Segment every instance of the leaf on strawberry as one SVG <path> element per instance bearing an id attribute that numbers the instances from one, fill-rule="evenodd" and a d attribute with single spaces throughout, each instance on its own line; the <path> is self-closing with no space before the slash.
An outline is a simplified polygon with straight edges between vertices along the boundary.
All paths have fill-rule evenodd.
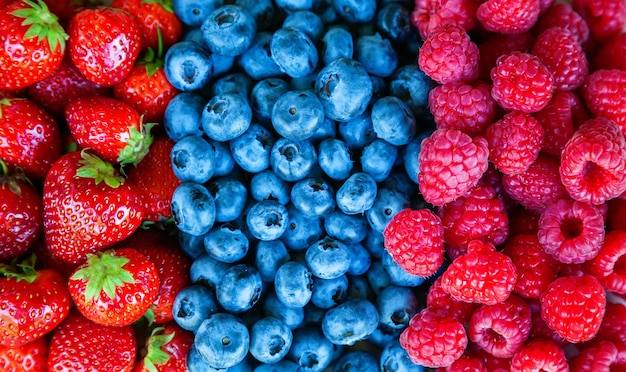
<path id="1" fill-rule="evenodd" d="M 85 293 L 85 301 L 92 301 L 98 299 L 103 291 L 112 301 L 116 296 L 116 288 L 123 286 L 128 283 L 135 283 L 135 280 L 130 272 L 123 268 L 130 260 L 126 257 L 109 254 L 89 254 L 87 260 L 88 265 L 78 270 L 72 275 L 71 279 L 78 280 L 85 280 L 87 283 Z"/>
<path id="2" fill-rule="evenodd" d="M 38 41 L 47 40 L 51 51 L 56 51 L 59 47 L 61 53 L 64 53 L 66 44 L 68 37 L 63 28 L 58 21 L 58 17 L 51 12 L 42 0 L 37 0 L 37 3 L 30 0 L 23 0 L 24 3 L 28 4 L 31 8 L 23 8 L 10 13 L 18 18 L 25 18 L 21 25 L 26 26 L 30 25 L 23 37 L 27 39 L 38 37 Z"/>

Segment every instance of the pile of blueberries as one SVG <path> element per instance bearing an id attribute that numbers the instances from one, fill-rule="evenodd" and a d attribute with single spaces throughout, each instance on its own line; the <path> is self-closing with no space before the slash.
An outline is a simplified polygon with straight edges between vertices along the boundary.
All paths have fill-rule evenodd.
<path id="1" fill-rule="evenodd" d="M 180 326 L 195 333 L 195 340 L 188 359 L 188 371 L 423 371 L 423 367 L 413 364 L 398 343 L 398 336 L 423 305 L 427 287 L 433 278 L 416 277 L 403 271 L 384 250 L 382 233 L 390 219 L 402 209 L 426 207 L 417 190 L 418 156 L 421 140 L 432 133 L 434 125 L 427 108 L 428 94 L 434 83 L 417 67 L 416 58 L 420 43 L 417 31 L 410 25 L 411 1 L 357 0 L 173 0 L 174 11 L 188 27 L 185 37 L 166 52 L 165 69 L 169 81 L 182 91 L 167 107 L 164 126 L 168 136 L 176 142 L 171 154 L 173 170 L 182 183 L 173 194 L 171 206 L 182 247 L 194 260 L 191 270 L 193 284 L 178 293 L 173 317 Z"/>

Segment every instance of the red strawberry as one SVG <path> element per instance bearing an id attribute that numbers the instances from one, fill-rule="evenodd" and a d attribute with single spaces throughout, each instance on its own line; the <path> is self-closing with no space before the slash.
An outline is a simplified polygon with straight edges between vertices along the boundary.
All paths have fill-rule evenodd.
<path id="1" fill-rule="evenodd" d="M 51 339 L 48 360 L 48 371 L 105 371 L 128 372 L 132 371 L 135 361 L 137 344 L 132 326 L 113 327 L 97 324 L 84 317 L 78 311 L 74 311 L 67 318 L 54 332 Z"/>
<path id="2" fill-rule="evenodd" d="M 24 88 L 50 75 L 60 64 L 65 51 L 65 41 L 68 37 L 55 15 L 49 11 L 45 3 L 41 0 L 19 0 L 11 3 L 2 9 L 0 13 L 0 89 L 7 89 L 11 90 Z"/>
<path id="3" fill-rule="evenodd" d="M 71 300 L 64 277 L 56 271 L 51 269 L 41 270 L 34 270 L 35 255 L 32 255 L 22 262 L 11 265 L 0 265 L 0 326 L 0 346 L 9 347 L 19 347 L 37 339 L 51 331 L 64 320 L 70 310 Z"/>
<path id="4" fill-rule="evenodd" d="M 140 52 L 140 33 L 139 28 L 131 15 L 125 11 L 117 8 L 98 7 L 79 11 L 70 21 L 68 27 L 69 41 L 68 39 L 70 57 L 81 73 L 88 79 L 97 84 L 108 86 L 113 85 L 123 80 L 131 70 Z"/>
<path id="5" fill-rule="evenodd" d="M 112 165 L 85 151 L 67 153 L 57 160 L 50 170 L 43 184 L 44 228 L 46 244 L 53 255 L 73 263 L 80 263 L 86 259 L 86 254 L 102 250 L 128 237 L 138 228 L 142 221 L 143 213 L 139 196 L 131 186 L 123 183 L 123 179 L 115 170 Z"/>
<path id="6" fill-rule="evenodd" d="M 145 356 L 135 365 L 134 372 L 157 371 L 186 371 L 186 366 L 187 354 L 193 343 L 194 339 L 193 333 L 183 329 L 173 322 L 171 322 L 162 327 L 154 328 L 146 344 Z"/>
<path id="7" fill-rule="evenodd" d="M 119 248 L 88 255 L 87 261 L 80 265 L 70 277 L 68 283 L 69 291 L 78 310 L 87 318 L 96 323 L 111 326 L 120 326 L 129 325 L 141 318 L 150 307 L 156 298 L 159 287 L 159 280 L 157 270 L 147 257 L 132 248 Z"/>
<path id="8" fill-rule="evenodd" d="M 41 337 L 36 340 L 19 347 L 12 348 L 6 347 L 0 347 L 0 370 L 7 372 L 46 372 L 49 339 L 45 337 Z"/>
<path id="9" fill-rule="evenodd" d="M 61 155 L 62 149 L 60 132 L 57 122 L 46 111 L 30 100 L 21 98 L 0 99 L 0 159 L 3 159 L 11 170 L 20 166 L 28 176 L 38 180 L 42 180 L 56 159 Z"/>
<path id="10" fill-rule="evenodd" d="M 43 232 L 43 209 L 41 197 L 27 178 L 21 173 L 9 176 L 5 164 L 0 159 L 0 260 L 17 257 L 23 253 L 36 242 Z"/>
<path id="11" fill-rule="evenodd" d="M 91 96 L 72 100 L 66 107 L 66 118 L 67 124 L 78 145 L 84 148 L 90 148 L 105 160 L 111 163 L 119 163 L 123 165 L 130 163 L 136 165 L 147 153 L 152 142 L 150 131 L 152 124 L 143 125 L 140 114 L 126 103 L 110 97 Z"/>
<path id="12" fill-rule="evenodd" d="M 80 11 L 88 0 L 44 0 L 51 12 L 55 14 L 60 20 L 62 24 L 66 25 L 73 15 Z"/>

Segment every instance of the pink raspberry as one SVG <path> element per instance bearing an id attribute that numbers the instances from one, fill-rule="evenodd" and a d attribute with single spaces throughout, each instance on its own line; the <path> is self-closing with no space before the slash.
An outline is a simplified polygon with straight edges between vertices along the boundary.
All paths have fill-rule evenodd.
<path id="1" fill-rule="evenodd" d="M 493 188 L 483 184 L 474 188 L 464 195 L 449 203 L 443 205 L 438 211 L 444 230 L 444 239 L 447 244 L 453 246 L 466 246 L 471 240 L 480 239 L 496 246 L 503 244 L 508 235 L 508 216 L 503 203 L 497 196 Z"/>
<path id="2" fill-rule="evenodd" d="M 435 81 L 441 84 L 456 81 L 463 81 L 470 82 L 476 80 L 479 75 L 478 63 L 479 59 L 479 51 L 478 47 L 470 38 L 465 30 L 458 26 L 452 25 L 443 25 L 432 32 L 424 42 L 419 50 L 418 63 L 421 70 L 427 75 Z"/>
<path id="3" fill-rule="evenodd" d="M 606 311 L 598 332 L 595 338 L 591 342 L 606 340 L 610 341 L 617 347 L 619 354 L 619 363 L 626 364 L 626 322 L 623 320 L 626 319 L 626 302 L 624 302 L 624 298 L 621 298 L 622 302 L 607 302 L 606 307 Z"/>
<path id="4" fill-rule="evenodd" d="M 538 221 L 540 217 L 540 213 L 526 208 L 520 205 L 519 205 L 509 213 L 509 222 L 510 236 L 523 235 L 536 235 L 538 228 Z"/>
<path id="5" fill-rule="evenodd" d="M 597 278 L 606 290 L 619 293 L 626 294 L 626 231 L 615 230 L 608 233 L 605 237 L 604 242 L 597 256 L 586 263 L 586 268 L 589 273 Z"/>
<path id="6" fill-rule="evenodd" d="M 446 294 L 441 285 L 441 277 L 439 277 L 430 285 L 426 298 L 426 306 L 429 308 L 440 308 L 445 310 L 446 315 L 451 317 L 463 324 L 469 322 L 471 316 L 478 306 L 477 304 L 454 300 L 447 292 Z"/>
<path id="7" fill-rule="evenodd" d="M 626 198 L 622 195 L 621 197 L 609 200 L 606 204 L 608 208 L 607 213 L 607 231 L 618 230 L 626 230 L 626 219 L 622 217 L 626 215 Z"/>
<path id="8" fill-rule="evenodd" d="M 539 0 L 539 4 L 540 12 L 542 13 L 549 9 L 554 3 L 557 0 Z"/>
<path id="9" fill-rule="evenodd" d="M 383 231 L 384 245 L 386 249 L 399 266 L 412 275 L 427 277 L 435 273 L 442 264 L 444 256 L 444 230 L 440 218 L 428 209 L 413 210 L 408 208 L 396 213 Z"/>
<path id="10" fill-rule="evenodd" d="M 519 297 L 515 295 L 511 295 L 507 300 L 501 303 L 493 305 L 482 305 L 472 316 L 468 328 L 468 337 L 486 351 L 499 358 L 509 358 L 516 354 L 527 340 L 529 336 L 531 327 L 531 314 L 530 307 Z"/>
<path id="11" fill-rule="evenodd" d="M 492 305 L 505 301 L 513 291 L 517 277 L 514 264 L 509 257 L 495 250 L 494 245 L 477 240 L 473 240 L 468 245 L 467 254 L 456 258 L 442 275 L 442 287 L 444 291 L 450 294 L 452 298 L 461 301 Z"/>
<path id="12" fill-rule="evenodd" d="M 562 182 L 571 197 L 576 200 L 584 201 L 594 204 L 600 204 L 621 194 L 626 190 L 626 141 L 619 127 L 613 122 L 602 117 L 598 117 L 587 121 L 577 130 L 565 146 L 562 152 L 559 174 Z"/>
<path id="13" fill-rule="evenodd" d="M 574 35 L 565 29 L 558 27 L 553 27 L 542 32 L 537 38 L 532 50 L 533 53 L 553 75 L 555 90 L 567 91 L 576 89 L 584 82 L 589 73 L 589 69 L 586 55 L 582 47 Z"/>
<path id="14" fill-rule="evenodd" d="M 524 297 L 536 299 L 540 298 L 540 295 L 557 276 L 559 272 L 560 264 L 550 255 L 544 251 L 536 235 L 525 234 L 511 237 L 506 243 L 502 252 L 511 258 L 515 266 L 518 277 L 514 291 Z"/>
<path id="15" fill-rule="evenodd" d="M 511 358 L 499 358 L 494 356 L 481 348 L 474 351 L 474 355 L 481 359 L 487 371 L 492 372 L 510 372 Z"/>
<path id="16" fill-rule="evenodd" d="M 488 0 L 479 5 L 476 15 L 478 20 L 486 30 L 498 33 L 507 34 L 518 34 L 528 31 L 534 26 L 538 19 L 540 14 L 540 7 L 539 0 Z"/>
<path id="17" fill-rule="evenodd" d="M 430 91 L 428 100 L 430 111 L 438 128 L 451 128 L 458 129 L 471 136 L 480 135 L 491 122 L 495 114 L 496 103 L 491 96 L 491 87 L 487 84 L 483 82 L 477 82 L 470 84 L 459 81 L 456 81 L 437 86 Z"/>
<path id="18" fill-rule="evenodd" d="M 527 303 L 528 303 L 531 309 L 531 330 L 529 338 L 530 340 L 535 339 L 539 339 L 543 338 L 552 340 L 559 345 L 566 345 L 569 343 L 560 336 L 552 329 L 548 326 L 542 317 L 541 312 L 541 304 L 539 300 L 533 300 L 529 299 Z"/>
<path id="19" fill-rule="evenodd" d="M 419 157 L 420 171 L 418 175 L 419 190 L 426 201 L 434 205 L 439 206 L 454 200 L 476 185 L 488 166 L 488 148 L 487 141 L 482 137 L 477 136 L 473 138 L 457 129 L 436 129 L 430 137 L 423 140 Z"/>
<path id="20" fill-rule="evenodd" d="M 579 13 L 588 24 L 592 38 L 598 40 L 602 40 L 610 37 L 622 31 L 626 24 L 626 2 L 619 0 L 572 0 L 573 9 Z"/>
<path id="21" fill-rule="evenodd" d="M 540 153 L 536 160 L 530 165 L 526 171 L 512 175 L 503 175 L 502 179 L 504 188 L 510 197 L 526 208 L 535 211 L 541 211 L 558 200 L 569 196 L 567 191 L 563 185 L 559 176 L 559 162 L 556 158 L 546 155 Z"/>
<path id="22" fill-rule="evenodd" d="M 554 88 L 554 83 L 552 75 L 536 56 L 527 53 L 517 52 L 513 52 L 507 55 L 503 55 L 496 61 L 496 66 L 491 72 L 491 78 L 493 82 L 492 89 L 492 96 L 500 106 L 507 110 L 517 110 L 529 113 L 535 112 L 540 110 L 547 105 L 552 96 Z"/>
<path id="23" fill-rule="evenodd" d="M 569 372 L 569 368 L 567 362 L 564 352 L 559 345 L 549 339 L 532 339 L 512 358 L 510 372 L 540 372 L 544 371 L 557 372 Z"/>
<path id="24" fill-rule="evenodd" d="M 562 199 L 546 208 L 543 212 L 539 221 L 539 229 L 537 235 L 539 241 L 545 251 L 559 261 L 565 263 L 582 263 L 595 257 L 599 252 L 605 237 L 604 226 L 604 220 L 598 209 L 588 203 L 566 199 Z"/>
<path id="25" fill-rule="evenodd" d="M 591 67 L 593 71 L 605 69 L 611 69 L 626 70 L 626 32 L 622 32 L 607 40 L 598 47 L 591 58 Z"/>
<path id="26" fill-rule="evenodd" d="M 469 353 L 465 353 L 451 365 L 445 369 L 445 372 L 490 372 L 484 365 L 481 359 Z"/>
<path id="27" fill-rule="evenodd" d="M 456 360 L 460 358 L 468 344 L 467 334 L 462 324 L 446 314 L 444 310 L 437 308 L 426 308 L 411 319 L 407 328 L 400 334 L 399 341 L 401 346 L 406 350 L 409 357 L 413 363 L 427 367 L 437 368 L 450 366 Z"/>
<path id="28" fill-rule="evenodd" d="M 613 370 L 612 367 L 617 367 L 616 365 L 618 361 L 618 349 L 611 341 L 601 341 L 594 345 L 586 348 L 585 348 L 575 357 L 570 360 L 570 372 L 584 372 L 607 371 Z"/>
<path id="29" fill-rule="evenodd" d="M 586 22 L 579 13 L 576 12 L 569 3 L 563 3 L 559 2 L 554 4 L 544 13 L 540 17 L 533 31 L 537 35 L 550 28 L 555 27 L 560 27 L 569 31 L 582 46 L 589 40 L 590 35 L 589 28 Z"/>
<path id="30" fill-rule="evenodd" d="M 491 71 L 496 65 L 498 58 L 503 55 L 507 55 L 513 52 L 529 52 L 534 44 L 534 37 L 528 32 L 513 35 L 495 34 L 488 34 L 484 41 L 479 44 L 480 58 L 479 64 L 480 68 L 480 78 L 486 81 L 491 81 Z"/>
<path id="31" fill-rule="evenodd" d="M 541 314 L 547 325 L 567 341 L 574 343 L 590 340 L 596 335 L 603 319 L 606 305 L 606 293 L 597 279 L 589 274 L 576 277 L 560 277 L 551 283 L 541 297 Z"/>
<path id="32" fill-rule="evenodd" d="M 507 114 L 501 119 L 491 124 L 485 132 L 484 136 L 488 143 L 489 147 L 489 159 L 498 169 L 503 174 L 516 174 L 525 171 L 536 159 L 542 146 L 544 133 L 543 129 L 539 122 L 529 114 L 523 112 L 515 111 Z"/>
<path id="33" fill-rule="evenodd" d="M 505 208 L 508 213 L 515 208 L 517 204 L 514 200 L 510 198 L 506 191 L 504 189 L 502 182 L 502 173 L 490 162 L 488 168 L 479 181 L 477 186 L 487 186 L 491 188 L 495 191 L 495 196 L 503 202 Z"/>
<path id="34" fill-rule="evenodd" d="M 476 23 L 475 15 L 479 4 L 479 0 L 416 0 L 414 9 L 411 14 L 411 24 L 418 29 L 422 38 L 425 39 L 435 30 L 443 25 L 450 24 L 458 26 L 467 31 L 472 30 Z"/>
<path id="35" fill-rule="evenodd" d="M 582 88 L 582 94 L 591 113 L 595 116 L 601 116 L 614 122 L 620 126 L 622 133 L 626 134 L 626 70 L 598 70 L 589 75 Z"/>

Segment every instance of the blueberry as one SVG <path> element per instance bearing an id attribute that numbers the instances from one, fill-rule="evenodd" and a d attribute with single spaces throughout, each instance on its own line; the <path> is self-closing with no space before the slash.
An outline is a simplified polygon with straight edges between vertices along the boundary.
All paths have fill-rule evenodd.
<path id="1" fill-rule="evenodd" d="M 230 174 L 233 170 L 235 166 L 235 162 L 232 156 L 229 148 L 229 144 L 224 142 L 220 142 L 210 139 L 206 139 L 213 148 L 215 153 L 215 157 L 213 177 L 224 176 Z"/>
<path id="2" fill-rule="evenodd" d="M 188 92 L 181 92 L 173 98 L 167 105 L 164 116 L 164 129 L 169 138 L 177 142 L 184 137 L 190 135 L 200 136 L 203 135 L 201 124 L 201 115 L 206 102 L 204 98 L 196 93 Z"/>
<path id="3" fill-rule="evenodd" d="M 215 53 L 211 55 L 213 62 L 213 77 L 219 77 L 227 73 L 234 66 L 235 62 L 235 57 L 231 56 L 227 56 Z"/>
<path id="4" fill-rule="evenodd" d="M 421 366 L 413 363 L 410 359 L 407 353 L 396 339 L 392 342 L 387 344 L 382 351 L 379 361 L 380 361 L 379 367 L 381 372 L 423 372 L 425 369 Z"/>
<path id="5" fill-rule="evenodd" d="M 208 364 L 198 352 L 194 344 L 192 344 L 186 356 L 186 371 L 191 372 L 222 372 L 225 370 L 220 368 L 215 368 Z"/>
<path id="6" fill-rule="evenodd" d="M 424 278 L 410 274 L 400 267 L 394 259 L 385 251 L 382 256 L 382 263 L 385 270 L 389 276 L 391 283 L 399 286 L 414 287 L 418 286 L 424 282 Z"/>
<path id="7" fill-rule="evenodd" d="M 265 200 L 275 200 L 284 205 L 288 204 L 291 198 L 290 193 L 291 184 L 277 176 L 275 172 L 271 169 L 267 169 L 258 173 L 254 174 L 250 180 L 250 194 L 254 200 L 258 201 Z"/>
<path id="8" fill-rule="evenodd" d="M 195 334 L 194 344 L 201 357 L 211 366 L 215 368 L 229 368 L 243 361 L 248 352 L 250 339 L 248 330 L 243 322 L 239 318 L 234 315 L 226 313 L 215 313 L 203 322 Z"/>
<path id="9" fill-rule="evenodd" d="M 333 0 L 333 5 L 335 10 L 339 16 L 349 23 L 366 23 L 371 21 L 374 19 L 376 12 L 376 0 Z"/>
<path id="10" fill-rule="evenodd" d="M 200 326 L 202 322 L 212 314 L 218 312 L 218 305 L 214 294 L 212 290 L 202 285 L 195 284 L 183 288 L 176 295 L 172 309 L 173 320 L 182 328 L 186 330 L 195 332 Z"/>
<path id="11" fill-rule="evenodd" d="M 277 201 L 273 200 L 264 200 L 256 202 L 248 212 L 246 221 L 250 232 L 256 239 L 264 241 L 274 240 L 279 238 L 284 233 L 287 228 L 288 220 L 288 212 L 285 206 Z"/>
<path id="12" fill-rule="evenodd" d="M 370 100 L 370 106 L 372 105 L 381 98 L 389 95 L 389 91 L 387 82 L 384 78 L 374 75 L 370 75 L 372 83 L 372 96 Z"/>
<path id="13" fill-rule="evenodd" d="M 358 172 L 351 175 L 336 192 L 336 199 L 337 207 L 343 212 L 347 214 L 358 214 L 366 212 L 374 203 L 377 192 L 377 185 L 373 178 L 368 174 L 363 172 Z"/>
<path id="14" fill-rule="evenodd" d="M 271 291 L 264 296 L 262 306 L 263 314 L 268 317 L 273 317 L 279 319 L 285 323 L 289 329 L 293 330 L 299 327 L 303 324 L 304 316 L 304 307 L 287 307 L 277 296 L 275 292 Z"/>
<path id="15" fill-rule="evenodd" d="M 385 37 L 396 43 L 403 43 L 408 39 L 413 31 L 411 25 L 411 12 L 408 7 L 401 3 L 393 1 L 383 5 L 377 13 L 376 18 L 376 24 L 378 32 Z"/>
<path id="16" fill-rule="evenodd" d="M 245 235 L 236 227 L 229 223 L 225 223 L 213 227 L 204 237 L 204 247 L 210 257 L 218 261 L 226 263 L 234 263 L 244 258 L 249 249 L 249 241 Z"/>
<path id="17" fill-rule="evenodd" d="M 295 261 L 290 261 L 283 264 L 277 271 L 274 284 L 276 295 L 283 304 L 288 307 L 304 307 L 310 300 L 312 293 L 312 289 L 313 281 L 311 271 L 303 265 Z"/>
<path id="18" fill-rule="evenodd" d="M 388 224 L 395 215 L 402 210 L 410 207 L 410 200 L 407 195 L 394 189 L 384 188 L 379 188 L 374 204 L 366 213 L 367 219 L 370 226 L 375 230 L 382 233 Z"/>
<path id="19" fill-rule="evenodd" d="M 226 94 L 236 94 L 247 100 L 253 87 L 255 82 L 251 77 L 244 73 L 238 72 L 231 72 L 214 81 L 209 87 L 211 97 Z"/>
<path id="20" fill-rule="evenodd" d="M 287 12 L 292 12 L 300 10 L 311 10 L 313 6 L 314 0 L 275 0 L 277 6 Z"/>
<path id="21" fill-rule="evenodd" d="M 255 84 L 250 95 L 250 103 L 256 120 L 263 124 L 269 124 L 274 105 L 278 98 L 291 89 L 290 84 L 281 78 L 274 77 L 270 78 L 264 79 Z"/>
<path id="22" fill-rule="evenodd" d="M 272 26 L 275 20 L 276 11 L 275 6 L 272 0 L 235 0 L 234 4 L 242 7 L 248 10 L 255 20 L 257 25 L 257 30 L 267 30 L 271 26 Z M 228 0 L 231 2 L 233 0 Z"/>
<path id="23" fill-rule="evenodd" d="M 347 244 L 352 244 L 360 242 L 366 237 L 368 229 L 368 225 L 366 217 L 361 214 L 348 215 L 338 209 L 337 209 L 324 220 L 324 228 L 328 235 Z"/>
<path id="24" fill-rule="evenodd" d="M 206 135 L 210 138 L 221 142 L 233 139 L 245 132 L 250 126 L 252 118 L 252 112 L 248 101 L 239 94 L 227 93 L 214 96 L 206 105 L 203 111 L 201 120 L 203 129 Z"/>
<path id="25" fill-rule="evenodd" d="M 387 178 L 387 179 L 380 183 L 380 188 L 386 188 L 395 190 L 401 193 L 410 197 L 414 195 L 418 190 L 417 184 L 417 180 L 414 181 L 410 179 L 406 172 L 402 171 L 401 168 L 396 168 Z M 406 149 L 406 146 L 403 148 Z"/>
<path id="26" fill-rule="evenodd" d="M 250 47 L 256 33 L 256 22 L 254 18 L 247 9 L 234 5 L 223 5 L 210 13 L 201 26 L 204 39 L 210 50 L 214 53 L 227 56 L 236 56 L 242 53 Z"/>
<path id="27" fill-rule="evenodd" d="M 171 208 L 174 221 L 179 230 L 195 235 L 202 235 L 208 232 L 213 225 L 215 220 L 215 200 L 204 185 L 192 182 L 184 182 L 175 189 L 172 196 Z"/>
<path id="28" fill-rule="evenodd" d="M 331 309 L 326 313 L 321 326 L 325 336 L 329 340 L 334 344 L 343 345 L 353 345 L 357 342 L 365 339 L 377 328 L 379 320 L 378 312 L 375 306 L 369 301 L 365 299 L 354 299 L 345 302 Z"/>
<path id="29" fill-rule="evenodd" d="M 398 54 L 391 44 L 388 39 L 384 39 L 378 34 L 373 35 L 361 35 L 356 41 L 354 51 L 354 59 L 362 63 L 369 74 L 381 77 L 388 77 L 395 71 L 398 64 Z"/>
<path id="30" fill-rule="evenodd" d="M 201 136 L 189 135 L 176 142 L 173 147 L 170 154 L 172 169 L 176 177 L 183 182 L 190 181 L 202 184 L 208 181 L 213 175 L 215 164 L 215 152 L 213 147 Z"/>
<path id="31" fill-rule="evenodd" d="M 379 326 L 368 338 L 368 342 L 375 347 L 379 349 L 383 349 L 384 348 L 391 343 L 396 342 L 403 330 L 390 329 L 383 326 Z M 397 370 L 392 368 L 386 371 L 392 372 Z"/>
<path id="32" fill-rule="evenodd" d="M 317 160 L 320 167 L 328 177 L 334 180 L 346 180 L 350 175 L 353 168 L 353 162 L 351 158 L 351 154 L 346 143 L 340 139 L 334 138 L 325 138 L 317 145 L 317 151 L 318 155 Z"/>
<path id="33" fill-rule="evenodd" d="M 306 178 L 295 183 L 291 189 L 291 199 L 292 203 L 299 211 L 308 216 L 316 217 L 326 217 L 330 215 L 335 208 L 335 204 L 334 191 L 330 185 L 322 178 Z"/>
<path id="34" fill-rule="evenodd" d="M 294 330 L 293 335 L 293 342 L 288 354 L 288 357 L 301 367 L 303 371 L 317 372 L 322 371 L 329 366 L 332 360 L 334 352 L 333 344 L 327 339 L 318 327 L 305 327 Z"/>
<path id="35" fill-rule="evenodd" d="M 397 97 L 410 107 L 418 117 L 423 117 L 427 113 L 430 115 L 428 108 L 428 96 L 430 91 L 436 85 L 424 72 L 420 70 L 417 64 L 409 64 L 400 67 L 395 71 L 391 77 L 389 84 L 389 91 L 390 95 Z"/>
<path id="36" fill-rule="evenodd" d="M 272 240 L 268 241 L 259 241 L 256 247 L 254 262 L 256 268 L 260 275 L 262 280 L 268 282 L 273 282 L 278 268 L 290 260 L 290 256 L 283 242 L 279 240 Z"/>
<path id="37" fill-rule="evenodd" d="M 378 372 L 378 361 L 369 351 L 363 350 L 354 350 L 346 353 L 338 360 L 332 372 L 354 372 L 358 371 L 367 372 Z"/>
<path id="38" fill-rule="evenodd" d="M 320 141 L 324 139 L 332 138 L 336 137 L 336 125 L 335 121 L 327 117 L 324 117 L 324 121 L 322 123 L 309 139 L 312 143 L 316 144 Z"/>
<path id="39" fill-rule="evenodd" d="M 314 44 L 311 40 L 303 31 L 291 27 L 287 28 L 281 28 L 275 31 L 270 44 L 270 50 L 272 57 L 276 63 L 286 75 L 297 78 L 311 74 L 316 69 L 319 59 L 317 50 Z"/>
<path id="40" fill-rule="evenodd" d="M 252 308 L 259 300 L 261 296 L 262 286 L 262 281 L 260 275 L 254 267 L 246 264 L 236 264 L 227 269 L 216 287 L 216 297 L 222 308 L 231 313 L 242 313 Z"/>
<path id="41" fill-rule="evenodd" d="M 270 317 L 266 317 L 256 322 L 250 329 L 250 347 L 249 351 L 260 363 L 275 363 L 283 359 L 287 354 L 292 343 L 293 337 L 291 329 L 282 321 L 276 318 Z"/>
<path id="42" fill-rule="evenodd" d="M 405 146 L 402 153 L 403 162 L 404 168 L 410 180 L 417 184 L 418 182 L 418 176 L 420 169 L 419 159 L 419 154 L 421 150 L 421 144 L 423 140 L 431 135 L 433 133 L 430 131 L 426 131 L 421 133 Z"/>
<path id="43" fill-rule="evenodd" d="M 213 179 L 207 184 L 207 188 L 214 198 L 215 199 L 216 211 L 215 222 L 230 222 L 236 220 L 242 213 L 246 205 L 247 197 L 247 190 L 244 184 L 238 180 L 227 176 Z"/>
<path id="44" fill-rule="evenodd" d="M 329 309 L 336 306 L 344 301 L 346 297 L 348 288 L 348 279 L 346 275 L 342 275 L 332 279 L 328 279 L 314 278 L 313 285 L 313 290 L 311 299 L 311 303 L 322 309 Z"/>
<path id="45" fill-rule="evenodd" d="M 373 298 L 374 294 L 369 284 L 365 275 L 348 275 L 348 291 L 345 299 L 357 299 L 359 298 L 364 299 Z"/>
<path id="46" fill-rule="evenodd" d="M 377 182 L 382 182 L 388 177 L 391 172 L 398 155 L 398 151 L 397 147 L 382 139 L 376 139 L 364 148 L 360 158 L 360 160 L 362 171 L 368 173 Z"/>
<path id="47" fill-rule="evenodd" d="M 177 17 L 185 24 L 189 26 L 200 26 L 212 11 L 223 5 L 224 1 L 222 0 L 172 0 L 172 6 L 173 10 Z"/>
<path id="48" fill-rule="evenodd" d="M 319 72 L 316 78 L 315 91 L 324 107 L 326 116 L 337 121 L 347 121 L 356 117 L 365 111 L 372 95 L 372 82 L 366 70 L 362 64 L 356 60 L 345 58 L 338 58 L 327 65 Z"/>
<path id="49" fill-rule="evenodd" d="M 289 219 L 286 231 L 280 238 L 280 239 L 290 251 L 304 251 L 314 242 L 321 238 L 324 234 L 323 219 L 320 217 L 314 217 L 308 216 L 299 211 L 290 202 L 287 206 Z"/>
<path id="50" fill-rule="evenodd" d="M 377 137 L 376 133 L 374 130 L 370 110 L 366 110 L 360 115 L 345 122 L 340 122 L 337 129 L 340 137 L 346 144 L 349 150 L 353 151 L 362 150 L 367 145 L 373 142 Z"/>
<path id="51" fill-rule="evenodd" d="M 315 43 L 320 39 L 324 29 L 324 25 L 320 17 L 312 11 L 306 10 L 301 10 L 289 13 L 284 20 L 282 26 L 284 28 L 293 28 L 301 30 L 303 32 Z"/>
<path id="52" fill-rule="evenodd" d="M 335 60 L 341 58 L 346 58 L 350 59 L 353 57 L 354 49 L 354 42 L 351 33 L 346 29 L 339 27 L 332 27 L 327 30 L 322 39 L 322 58 L 325 65 L 326 65 Z"/>
<path id="53" fill-rule="evenodd" d="M 169 82 L 177 89 L 181 91 L 189 91 L 196 90 L 206 85 L 213 73 L 213 62 L 210 53 L 201 46 L 192 41 L 179 41 L 170 47 L 165 54 L 164 65 L 164 71 Z"/>
<path id="54" fill-rule="evenodd" d="M 416 133 L 416 119 L 411 109 L 400 99 L 394 96 L 388 96 L 380 99 L 373 105 L 371 112 L 373 128 L 379 138 L 381 138 L 393 145 L 398 146 L 406 145 L 412 140 Z"/>
<path id="55" fill-rule="evenodd" d="M 270 167 L 270 157 L 275 143 L 273 134 L 266 128 L 260 124 L 252 123 L 244 133 L 230 141 L 230 146 L 231 154 L 235 162 L 244 170 L 250 173 L 258 173 Z"/>
<path id="56" fill-rule="evenodd" d="M 304 308 L 305 315 L 304 319 L 303 326 L 318 326 L 321 322 L 327 310 L 319 307 L 315 305 L 312 301 L 313 301 L 313 296 L 312 299 Z M 325 280 L 319 278 L 316 280 Z"/>
<path id="57" fill-rule="evenodd" d="M 261 364 L 257 366 L 254 370 L 254 372 L 302 372 L 302 368 L 295 363 L 286 359 L 284 359 L 276 363 L 270 364 Z"/>
<path id="58" fill-rule="evenodd" d="M 378 295 L 385 288 L 392 284 L 390 276 L 380 260 L 374 260 L 370 265 L 370 267 L 366 275 L 368 282 L 374 294 Z"/>
<path id="59" fill-rule="evenodd" d="M 276 101 L 272 110 L 271 119 L 273 127 L 277 133 L 286 138 L 293 141 L 298 141 L 305 140 L 311 137 L 322 124 L 324 120 L 324 109 L 321 103 L 315 94 L 310 90 L 293 90 L 285 93 Z"/>
<path id="60" fill-rule="evenodd" d="M 221 280 L 225 272 L 230 266 L 229 264 L 216 260 L 205 253 L 193 261 L 190 270 L 190 278 L 193 284 L 200 284 L 210 288 L 215 289 L 217 285 Z"/>
<path id="61" fill-rule="evenodd" d="M 292 141 L 285 138 L 279 138 L 273 145 L 270 154 L 270 166 L 279 177 L 286 181 L 296 181 L 307 177 L 312 171 L 317 162 L 317 154 L 313 145 L 308 141 Z"/>
<path id="62" fill-rule="evenodd" d="M 403 329 L 407 327 L 411 318 L 418 312 L 419 308 L 416 296 L 410 288 L 391 285 L 380 292 L 376 300 L 376 306 L 378 310 L 380 318 L 379 317 L 380 324 L 392 329 Z"/>
<path id="63" fill-rule="evenodd" d="M 341 241 L 327 236 L 312 244 L 306 251 L 305 256 L 305 260 L 312 274 L 318 278 L 327 279 L 333 279 L 346 273 L 350 266 L 350 254 L 347 246 Z"/>
<path id="64" fill-rule="evenodd" d="M 363 244 L 373 258 L 381 259 L 382 255 L 385 250 L 384 243 L 384 238 L 381 232 L 379 232 L 373 229 L 368 229 L 365 239 L 363 240 Z"/>
<path id="65" fill-rule="evenodd" d="M 271 55 L 270 48 L 270 42 L 272 38 L 272 33 L 268 32 L 257 32 L 257 33 L 250 47 L 237 58 L 238 65 L 253 79 L 260 80 L 272 77 L 278 77 L 282 75 L 282 72 L 280 68 L 275 62 Z"/>
<path id="66" fill-rule="evenodd" d="M 371 264 L 371 256 L 369 252 L 364 248 L 362 244 L 358 243 L 354 243 L 347 246 L 350 253 L 350 261 L 351 263 L 349 268 L 347 274 L 352 275 L 362 275 L 366 273 L 369 268 Z"/>
<path id="67" fill-rule="evenodd" d="M 203 240 L 205 235 L 194 235 L 186 233 L 182 231 L 178 231 L 177 236 L 179 245 L 182 251 L 188 256 L 193 259 L 197 258 L 205 252 Z"/>

